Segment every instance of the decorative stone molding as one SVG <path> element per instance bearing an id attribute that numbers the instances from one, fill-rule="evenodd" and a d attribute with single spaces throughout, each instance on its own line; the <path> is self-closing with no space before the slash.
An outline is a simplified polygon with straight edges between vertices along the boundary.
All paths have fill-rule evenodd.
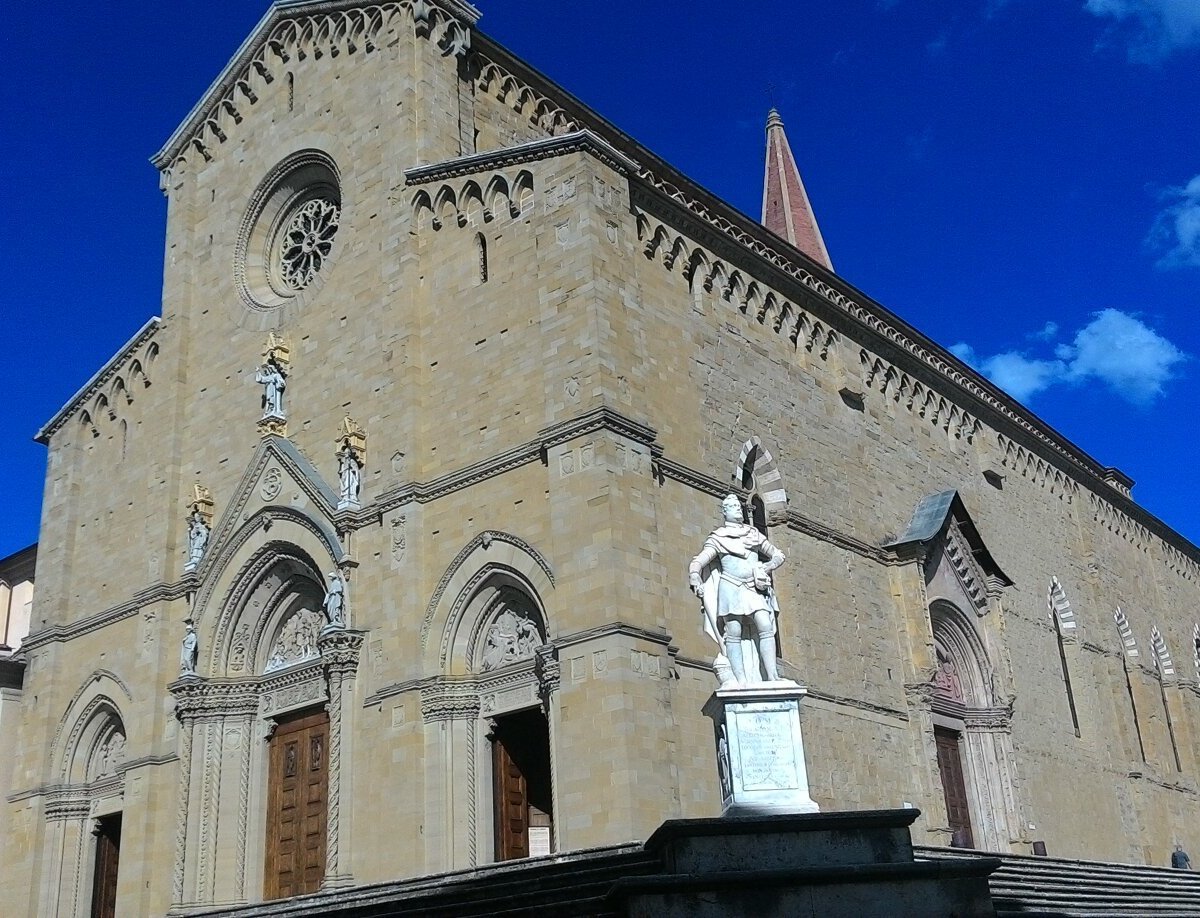
<path id="1" fill-rule="evenodd" d="M 1133 634 L 1131 626 L 1127 617 L 1120 607 L 1117 607 L 1114 613 L 1114 618 L 1124 649 L 1125 654 L 1128 658 L 1136 660 L 1139 656 L 1136 640 Z"/>
<path id="2" fill-rule="evenodd" d="M 1005 733 L 1012 734 L 1012 707 L 990 707 L 988 708 L 971 708 L 964 711 L 963 718 L 965 727 L 968 731 Z"/>
<path id="3" fill-rule="evenodd" d="M 549 711 L 550 696 L 559 689 L 561 680 L 561 668 L 558 656 L 558 650 L 554 645 L 546 644 L 536 649 L 534 659 L 534 671 L 538 681 L 539 695 L 542 702 L 543 710 Z"/>
<path id="4" fill-rule="evenodd" d="M 534 561 L 553 587 L 555 580 L 551 567 L 544 557 L 529 543 L 518 537 L 502 531 L 494 530 L 485 530 L 474 537 L 463 547 L 447 567 L 434 590 L 426 609 L 421 628 L 421 645 L 426 643 L 435 614 L 445 592 L 455 574 L 472 554 L 479 550 L 488 551 L 493 543 L 497 542 L 510 545 Z M 469 597 L 469 590 L 458 599 L 464 603 Z M 450 612 L 451 618 L 457 613 L 457 606 Z"/>
<path id="5" fill-rule="evenodd" d="M 965 593 L 973 603 L 978 614 L 984 614 L 988 609 L 988 576 L 979 564 L 961 531 L 957 521 L 952 521 L 947 531 L 944 546 L 945 552 Z"/>
<path id="6" fill-rule="evenodd" d="M 1151 645 L 1153 652 L 1156 669 L 1160 679 L 1164 682 L 1175 677 L 1175 668 L 1165 641 L 1157 626 L 1152 626 L 1151 637 Z"/>
<path id="7" fill-rule="evenodd" d="M 757 436 L 753 436 L 743 444 L 733 469 L 731 478 L 740 488 L 748 473 L 753 475 L 756 488 L 762 499 L 768 514 L 772 509 L 785 510 L 788 499 L 776 461 Z"/>
<path id="8" fill-rule="evenodd" d="M 428 722 L 469 719 L 477 717 L 480 711 L 480 701 L 477 683 L 448 683 L 439 681 L 421 687 L 421 710 L 423 719 Z"/>
<path id="9" fill-rule="evenodd" d="M 514 166 L 556 158 L 583 151 L 621 175 L 628 175 L 636 171 L 636 163 L 592 131 L 584 129 L 563 135 L 541 138 L 496 150 L 477 153 L 405 170 L 404 174 L 406 187 L 415 187 L 489 172 L 498 174 Z"/>
<path id="10" fill-rule="evenodd" d="M 337 674 L 343 676 L 352 676 L 357 669 L 366 632 L 347 629 L 324 631 L 318 639 L 321 663 L 327 674 Z"/>
<path id="11" fill-rule="evenodd" d="M 867 391 L 877 391 L 884 399 L 913 413 L 941 430 L 952 439 L 973 443 L 983 427 L 977 418 L 905 371 L 901 370 L 882 358 L 863 349 L 859 352 L 863 384 Z"/>
<path id="12" fill-rule="evenodd" d="M 1064 590 L 1057 577 L 1052 577 L 1047 596 L 1048 613 L 1052 620 L 1056 622 L 1056 626 L 1060 633 L 1065 635 L 1069 631 L 1076 629 L 1077 624 L 1074 613 L 1067 598 Z"/>
<path id="13" fill-rule="evenodd" d="M 373 53 L 388 45 L 389 36 L 401 23 L 409 23 L 418 37 L 434 41 L 445 55 L 463 56 L 471 49 L 471 30 L 480 13 L 462 0 L 397 0 L 369 5 L 357 0 L 316 0 L 306 4 L 274 4 L 194 109 L 152 160 L 162 174 L 162 190 L 169 191 L 179 174 L 189 169 L 189 161 L 210 162 L 215 147 L 226 142 L 244 120 L 243 112 L 258 103 L 263 88 L 272 83 L 285 68 L 304 58 Z"/>
<path id="14" fill-rule="evenodd" d="M 98 435 L 91 420 L 102 412 L 111 413 L 111 420 L 116 420 L 118 416 L 113 409 L 120 401 L 133 402 L 132 387 L 136 381 L 142 388 L 151 385 L 146 368 L 158 353 L 158 344 L 153 342 L 153 352 L 149 349 L 153 338 L 164 325 L 160 317 L 151 317 L 122 348 L 99 369 L 35 435 L 35 441 L 49 446 L 51 439 L 71 417 L 82 411 L 87 417 L 87 426 Z"/>
<path id="15" fill-rule="evenodd" d="M 413 195 L 411 201 L 411 219 L 418 232 L 430 226 L 435 232 L 452 223 L 460 227 L 477 227 L 482 223 L 490 223 L 502 215 L 516 220 L 522 213 L 522 203 L 535 194 L 532 173 L 522 169 L 511 181 L 502 173 L 494 173 L 484 178 L 468 180 L 457 189 L 448 184 L 441 185 L 432 195 L 422 188 Z"/>

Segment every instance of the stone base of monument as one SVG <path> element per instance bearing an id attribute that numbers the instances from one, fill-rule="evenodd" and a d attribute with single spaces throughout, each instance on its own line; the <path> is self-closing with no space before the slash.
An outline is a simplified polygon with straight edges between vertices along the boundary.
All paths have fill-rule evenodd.
<path id="1" fill-rule="evenodd" d="M 713 693 L 702 712 L 713 720 L 717 749 L 717 760 L 722 796 L 722 814 L 729 815 L 815 813 L 820 807 L 810 798 L 800 718 L 800 707 L 807 689 L 792 682 L 777 682 L 742 688 L 722 688 Z"/>
<path id="2" fill-rule="evenodd" d="M 661 859 L 662 869 L 657 875 L 621 877 L 606 897 L 613 912 L 638 918 L 718 918 L 787 915 L 832 918 L 990 918 L 995 914 L 986 878 L 1002 863 L 997 857 L 915 861 L 908 827 L 921 814 L 915 809 L 668 820 L 646 841 L 645 850 Z"/>

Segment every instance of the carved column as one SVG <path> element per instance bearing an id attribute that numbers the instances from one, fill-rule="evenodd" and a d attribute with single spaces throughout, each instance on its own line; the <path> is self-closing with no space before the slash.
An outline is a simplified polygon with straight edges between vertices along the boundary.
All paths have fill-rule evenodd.
<path id="1" fill-rule="evenodd" d="M 182 906 L 184 902 L 188 825 L 188 817 L 191 807 L 191 795 L 194 733 L 196 724 L 196 703 L 200 680 L 195 677 L 180 680 L 169 687 L 176 700 L 176 716 L 180 722 L 181 741 L 179 757 L 180 765 L 176 820 L 175 862 L 173 872 L 172 903 L 175 908 Z"/>
<path id="2" fill-rule="evenodd" d="M 553 851 L 561 851 L 567 843 L 561 836 L 565 818 L 560 805 L 556 750 L 559 721 L 559 691 L 561 671 L 557 647 L 546 643 L 535 650 L 535 671 L 538 681 L 538 689 L 543 711 L 547 719 L 551 780 L 551 792 L 553 815 L 551 824 Z"/>
<path id="3" fill-rule="evenodd" d="M 479 856 L 475 839 L 478 827 L 477 799 L 480 791 L 474 745 L 480 741 L 480 702 L 478 684 L 438 681 L 421 688 L 421 706 L 426 738 L 426 835 L 430 840 L 441 839 L 444 845 L 440 851 L 427 850 L 427 868 L 436 871 L 472 866 L 472 858 Z"/>
<path id="4" fill-rule="evenodd" d="M 350 885 L 354 881 L 350 869 L 350 804 L 353 799 L 352 783 L 353 775 L 352 760 L 353 730 L 343 730 L 344 717 L 352 705 L 354 679 L 364 638 L 364 632 L 346 630 L 330 630 L 321 634 L 317 641 L 328 682 L 329 699 L 328 706 L 330 724 L 328 788 L 328 806 L 325 889 Z M 343 803 L 348 804 L 343 814 Z"/>

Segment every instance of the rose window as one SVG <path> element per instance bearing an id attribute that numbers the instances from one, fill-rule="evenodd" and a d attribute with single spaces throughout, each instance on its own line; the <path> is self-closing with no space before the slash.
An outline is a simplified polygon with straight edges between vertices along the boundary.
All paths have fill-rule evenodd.
<path id="1" fill-rule="evenodd" d="M 333 238 L 338 229 L 340 212 L 338 205 L 332 201 L 322 198 L 314 198 L 303 204 L 294 214 L 286 227 L 280 235 L 279 250 L 280 275 L 283 282 L 290 290 L 299 291 L 307 287 L 322 268 L 331 251 Z"/>

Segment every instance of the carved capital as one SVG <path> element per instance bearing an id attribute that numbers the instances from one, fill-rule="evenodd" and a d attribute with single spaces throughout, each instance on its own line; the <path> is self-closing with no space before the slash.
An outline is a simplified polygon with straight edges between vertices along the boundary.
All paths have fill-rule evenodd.
<path id="1" fill-rule="evenodd" d="M 423 719 L 427 722 L 474 719 L 480 715 L 480 702 L 478 685 L 473 682 L 452 683 L 439 681 L 422 687 L 421 692 L 421 709 Z"/>
<path id="2" fill-rule="evenodd" d="M 557 648 L 551 644 L 545 644 L 535 649 L 534 654 L 534 670 L 538 680 L 539 692 L 542 701 L 543 707 L 548 707 L 550 695 L 559 689 L 561 672 Z"/>

